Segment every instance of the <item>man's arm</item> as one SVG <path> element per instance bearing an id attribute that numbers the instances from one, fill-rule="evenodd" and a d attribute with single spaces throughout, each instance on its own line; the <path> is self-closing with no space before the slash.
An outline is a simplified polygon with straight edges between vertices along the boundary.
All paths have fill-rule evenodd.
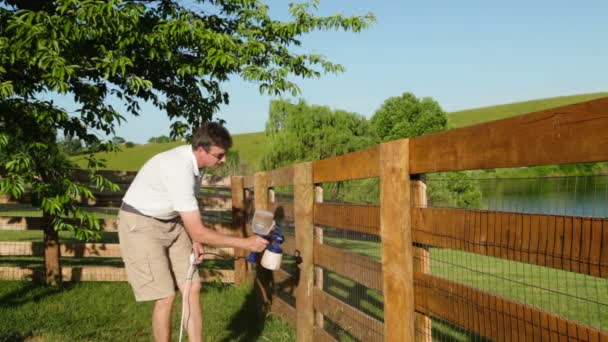
<path id="1" fill-rule="evenodd" d="M 179 212 L 180 216 L 187 231 L 193 241 L 216 247 L 231 247 L 244 249 L 259 252 L 265 249 L 268 243 L 268 241 L 256 235 L 245 238 L 234 237 L 219 233 L 205 226 L 202 222 L 199 210 L 193 210 L 195 211 Z"/>

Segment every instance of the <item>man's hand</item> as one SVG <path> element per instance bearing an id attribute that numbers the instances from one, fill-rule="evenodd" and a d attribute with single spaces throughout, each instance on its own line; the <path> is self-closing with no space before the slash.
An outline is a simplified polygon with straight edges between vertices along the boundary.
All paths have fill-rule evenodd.
<path id="1" fill-rule="evenodd" d="M 254 235 L 244 239 L 245 243 L 244 248 L 248 250 L 256 252 L 260 252 L 264 250 L 268 244 L 267 240 L 256 235 Z"/>
<path id="2" fill-rule="evenodd" d="M 204 252 L 202 244 L 197 242 L 193 242 L 193 250 L 195 257 L 195 263 L 196 265 L 200 264 L 203 260 L 203 252 Z"/>

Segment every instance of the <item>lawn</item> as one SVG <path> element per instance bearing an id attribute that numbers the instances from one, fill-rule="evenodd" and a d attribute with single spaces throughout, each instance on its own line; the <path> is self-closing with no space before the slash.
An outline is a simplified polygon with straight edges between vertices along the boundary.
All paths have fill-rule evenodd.
<path id="1" fill-rule="evenodd" d="M 98 282 L 68 283 L 60 290 L 30 283 L 0 280 L 0 341 L 151 341 L 150 316 L 153 303 L 136 303 L 128 284 L 124 282 Z M 250 289 L 214 283 L 204 285 L 202 300 L 205 319 L 205 341 L 295 341 L 295 330 L 278 317 L 269 314 L 263 322 L 255 322 L 255 311 L 254 302 Z M 178 297 L 173 315 L 173 341 L 178 340 L 181 302 Z"/>
<path id="2" fill-rule="evenodd" d="M 430 248 L 430 268 L 432 274 L 444 278 L 520 302 L 526 303 L 597 328 L 608 330 L 608 280 L 560 270 L 517 262 L 455 250 L 435 248 Z M 350 280 L 337 274 L 327 272 L 325 283 L 328 292 L 374 317 L 383 319 L 383 298 L 381 293 L 365 288 Z M 381 256 L 380 244 L 376 242 L 351 239 L 324 237 L 324 243 L 366 256 L 380 262 Z"/>

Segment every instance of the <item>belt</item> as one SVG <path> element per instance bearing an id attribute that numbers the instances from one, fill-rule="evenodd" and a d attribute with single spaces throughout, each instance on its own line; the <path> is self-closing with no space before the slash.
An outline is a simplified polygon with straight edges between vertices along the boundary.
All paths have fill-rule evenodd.
<path id="1" fill-rule="evenodd" d="M 154 219 L 164 223 L 174 222 L 178 222 L 180 218 L 179 216 L 174 217 L 176 218 L 166 219 L 162 219 L 147 215 L 144 214 L 138 210 L 134 207 L 124 202 L 123 201 L 120 209 L 126 212 L 132 213 L 138 215 Z"/>

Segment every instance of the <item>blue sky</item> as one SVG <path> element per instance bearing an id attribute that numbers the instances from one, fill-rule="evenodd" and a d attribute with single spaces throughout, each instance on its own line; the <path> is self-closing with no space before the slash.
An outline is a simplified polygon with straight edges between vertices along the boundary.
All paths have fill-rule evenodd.
<path id="1" fill-rule="evenodd" d="M 435 0 L 419 1 L 325 0 L 320 3 L 318 15 L 375 13 L 377 19 L 373 27 L 361 33 L 343 32 L 319 32 L 304 37 L 301 51 L 319 53 L 347 68 L 346 72 L 336 75 L 326 75 L 318 79 L 298 81 L 302 89 L 301 97 L 311 104 L 325 105 L 371 117 L 387 98 L 410 91 L 419 97 L 433 97 L 447 112 L 539 98 L 595 92 L 608 91 L 608 45 L 605 38 L 608 31 L 608 0 L 571 1 L 551 0 L 505 1 Z M 262 131 L 267 120 L 270 97 L 259 94 L 256 85 L 234 80 L 224 87 L 230 94 L 230 105 L 222 107 L 216 116 L 227 121 L 227 126 L 233 134 Z M 166 115 L 149 106 L 145 106 L 144 114 L 137 118 L 125 113 L 128 122 L 117 129 L 117 135 L 138 143 L 145 143 L 149 137 L 169 133 L 169 122 Z M 270 1 L 271 13 L 284 18 L 287 14 L 287 1 Z"/>

